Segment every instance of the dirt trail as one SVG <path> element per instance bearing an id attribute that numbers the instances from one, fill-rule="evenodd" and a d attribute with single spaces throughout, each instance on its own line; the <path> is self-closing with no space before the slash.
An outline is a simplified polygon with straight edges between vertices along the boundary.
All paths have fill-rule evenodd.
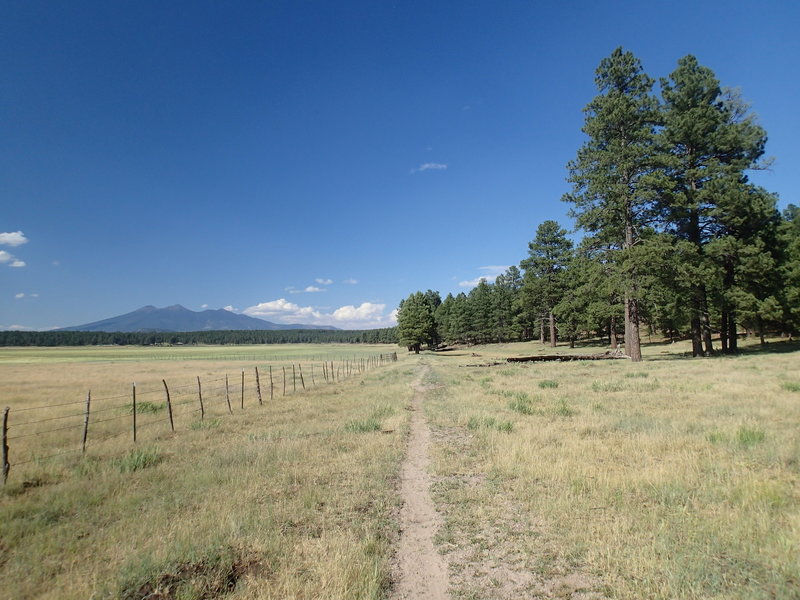
<path id="1" fill-rule="evenodd" d="M 428 473 L 431 432 L 425 420 L 422 407 L 426 390 L 422 382 L 429 368 L 424 366 L 412 385 L 415 391 L 411 406 L 410 430 L 407 456 L 401 471 L 401 494 L 403 505 L 400 514 L 401 532 L 397 560 L 399 574 L 396 598 L 404 600 L 420 599 L 433 600 L 443 600 L 447 598 L 448 579 L 446 562 L 434 547 L 433 540 L 434 534 L 441 525 L 441 517 L 436 511 L 429 491 L 431 479 Z"/>

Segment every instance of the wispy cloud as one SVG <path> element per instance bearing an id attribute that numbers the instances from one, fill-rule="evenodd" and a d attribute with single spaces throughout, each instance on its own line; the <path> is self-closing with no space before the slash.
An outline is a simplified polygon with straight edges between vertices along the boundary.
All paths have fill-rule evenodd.
<path id="1" fill-rule="evenodd" d="M 14 295 L 16 299 L 21 299 L 25 297 L 25 293 L 18 293 Z"/>
<path id="2" fill-rule="evenodd" d="M 27 239 L 22 231 L 18 231 L 14 232 L 4 232 L 0 233 L 0 245 L 6 245 L 14 247 L 27 243 L 29 239 Z"/>
<path id="3" fill-rule="evenodd" d="M 488 281 L 486 276 L 481 276 L 474 279 L 470 280 L 461 281 L 457 284 L 461 287 L 466 287 L 471 288 L 476 286 L 482 281 Z"/>
<path id="4" fill-rule="evenodd" d="M 348 278 L 342 281 L 346 284 L 353 285 L 358 284 L 358 280 L 357 280 L 354 278 Z"/>
<path id="5" fill-rule="evenodd" d="M 223 306 L 224 310 L 231 312 L 236 312 L 239 310 L 237 309 L 231 305 L 229 305 L 224 307 Z"/>
<path id="6" fill-rule="evenodd" d="M 447 164 L 431 162 L 422 164 L 418 167 L 410 170 L 410 173 L 423 172 L 430 170 L 445 170 L 449 167 Z"/>
<path id="7" fill-rule="evenodd" d="M 359 305 L 347 305 L 339 307 L 330 312 L 323 312 L 321 308 L 310 306 L 302 306 L 283 298 L 267 302 L 263 302 L 242 311 L 247 315 L 262 318 L 279 323 L 288 324 L 297 323 L 315 325 L 327 325 L 347 329 L 366 329 L 392 326 L 396 324 L 396 310 L 385 315 L 386 305 L 379 303 L 364 302 Z"/>
<path id="8" fill-rule="evenodd" d="M 207 309 L 209 305 L 207 304 L 203 304 L 199 307 L 202 309 Z"/>
<path id="9" fill-rule="evenodd" d="M 308 286 L 302 291 L 309 293 L 314 293 L 323 292 L 327 290 L 325 288 L 321 288 L 314 286 Z"/>
<path id="10" fill-rule="evenodd" d="M 315 282 L 321 285 L 330 285 L 334 283 L 332 279 L 326 278 L 315 278 Z"/>
<path id="11" fill-rule="evenodd" d="M 490 265 L 488 266 L 484 266 L 478 267 L 478 269 L 487 273 L 487 276 L 491 276 L 496 277 L 504 273 L 510 267 L 507 265 Z"/>

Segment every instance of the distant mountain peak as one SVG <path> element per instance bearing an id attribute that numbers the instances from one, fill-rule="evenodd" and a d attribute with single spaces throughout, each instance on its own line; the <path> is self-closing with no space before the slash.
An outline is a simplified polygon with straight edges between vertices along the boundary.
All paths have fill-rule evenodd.
<path id="1" fill-rule="evenodd" d="M 64 328 L 59 331 L 147 332 L 176 332 L 218 330 L 277 330 L 300 329 L 323 329 L 334 330 L 336 327 L 299 324 L 288 325 L 275 323 L 242 314 L 238 314 L 223 308 L 198 312 L 190 310 L 179 304 L 162 308 L 148 305 L 126 314 L 86 324 Z"/>

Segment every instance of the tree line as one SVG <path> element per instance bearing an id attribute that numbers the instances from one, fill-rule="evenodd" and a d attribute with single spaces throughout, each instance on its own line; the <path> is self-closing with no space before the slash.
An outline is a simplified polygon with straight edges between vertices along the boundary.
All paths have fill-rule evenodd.
<path id="1" fill-rule="evenodd" d="M 679 60 L 675 71 L 659 81 L 659 94 L 654 93 L 655 83 L 632 53 L 619 48 L 601 62 L 594 75 L 598 93 L 584 109 L 586 140 L 567 167 L 571 190 L 563 197 L 582 237 L 577 246 L 557 221 L 541 222 L 523 260 L 490 283 L 483 281 L 467 294 L 448 295 L 443 301 L 437 291 L 415 292 L 401 302 L 398 318 L 399 342 L 418 351 L 422 345 L 540 339 L 554 346 L 559 338 L 573 343 L 581 336 L 606 336 L 614 347 L 620 332 L 626 353 L 635 361 L 641 360 L 640 327 L 672 338 L 689 337 L 695 357 L 720 351 L 735 354 L 741 327 L 764 337 L 766 330 L 796 333 L 800 325 L 800 209 L 791 203 L 782 215 L 777 208 L 777 196 L 749 181 L 748 172 L 770 166 L 764 157 L 767 135 L 738 91 L 723 88 L 711 69 L 702 65 L 691 54 Z"/>
<path id="2" fill-rule="evenodd" d="M 217 345 L 240 344 L 283 344 L 306 343 L 377 343 L 397 344 L 396 327 L 370 330 L 246 330 L 179 332 L 97 332 L 75 331 L 0 331 L 0 346 L 78 346 L 101 345 L 148 345 L 181 344 L 187 345 L 202 344 Z"/>

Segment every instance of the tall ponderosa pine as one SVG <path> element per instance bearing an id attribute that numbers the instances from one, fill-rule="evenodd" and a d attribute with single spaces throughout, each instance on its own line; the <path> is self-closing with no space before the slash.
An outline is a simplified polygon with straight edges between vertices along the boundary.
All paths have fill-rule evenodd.
<path id="1" fill-rule="evenodd" d="M 707 284 L 712 275 L 705 247 L 710 240 L 724 234 L 724 203 L 749 200 L 741 187 L 746 185 L 745 170 L 752 167 L 763 154 L 766 134 L 747 113 L 747 108 L 735 95 L 725 98 L 718 81 L 710 69 L 700 65 L 694 56 L 689 55 L 679 60 L 677 69 L 666 79 L 661 80 L 662 94 L 664 102 L 664 127 L 660 136 L 664 147 L 669 153 L 666 170 L 668 182 L 661 197 L 664 216 L 671 231 L 681 239 L 691 244 L 693 255 L 687 266 L 691 332 L 694 356 L 713 352 L 712 331 Z M 722 319 L 725 325 L 722 339 L 736 348 L 736 323 L 734 310 L 723 294 Z M 734 265 L 729 263 L 723 279 L 725 287 L 731 287 Z"/>
<path id="2" fill-rule="evenodd" d="M 520 263 L 525 272 L 522 293 L 538 300 L 529 304 L 537 304 L 543 308 L 549 323 L 551 347 L 555 347 L 557 338 L 554 308 L 562 299 L 564 291 L 564 272 L 572 256 L 573 243 L 566 237 L 567 231 L 561 228 L 556 221 L 548 220 L 539 225 L 534 240 L 529 243 L 529 256 Z"/>
<path id="3" fill-rule="evenodd" d="M 643 267 L 637 263 L 633 248 L 640 240 L 639 231 L 652 217 L 653 198 L 657 188 L 654 180 L 660 160 L 655 143 L 656 130 L 660 117 L 657 99 L 651 94 L 653 80 L 644 73 L 640 62 L 633 54 L 618 48 L 607 58 L 602 60 L 596 72 L 595 82 L 600 93 L 585 108 L 586 117 L 583 130 L 590 139 L 578 150 L 576 159 L 568 164 L 570 182 L 574 190 L 563 199 L 574 204 L 571 214 L 576 217 L 578 226 L 592 233 L 597 240 L 613 252 L 610 262 L 619 274 L 624 298 L 625 352 L 635 361 L 641 361 L 639 329 L 639 273 Z"/>

